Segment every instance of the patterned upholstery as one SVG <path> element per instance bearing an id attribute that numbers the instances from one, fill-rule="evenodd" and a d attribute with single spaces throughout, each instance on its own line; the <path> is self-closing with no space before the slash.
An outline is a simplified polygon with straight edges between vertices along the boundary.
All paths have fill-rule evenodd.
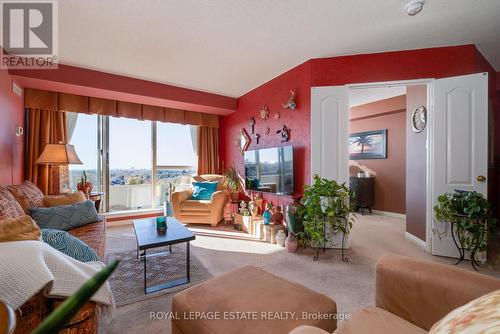
<path id="1" fill-rule="evenodd" d="M 84 242 L 96 251 L 97 255 L 102 259 L 104 259 L 105 251 L 105 221 L 100 221 L 102 222 L 97 222 L 88 224 L 77 228 L 72 229 L 68 231 L 71 234 Z"/>
<path id="2" fill-rule="evenodd" d="M 0 219 L 12 218 L 16 218 L 21 216 L 25 214 L 22 208 L 15 198 L 8 189 L 8 188 L 4 186 L 0 186 Z"/>
<path id="3" fill-rule="evenodd" d="M 14 196 L 26 214 L 29 213 L 28 209 L 34 207 L 43 207 L 43 199 L 44 195 L 40 189 L 36 185 L 29 181 L 25 181 L 19 185 L 12 185 L 7 187 Z"/>
<path id="4" fill-rule="evenodd" d="M 49 228 L 68 231 L 68 230 L 101 220 L 92 201 L 89 200 L 84 202 L 47 208 L 29 208 L 30 214 L 39 226 L 41 228 Z"/>
<path id="5" fill-rule="evenodd" d="M 74 236 L 65 231 L 58 230 L 52 229 L 43 229 L 41 230 L 43 241 L 59 251 L 77 260 L 82 262 L 99 261 L 99 257 L 94 250 L 82 241 Z"/>

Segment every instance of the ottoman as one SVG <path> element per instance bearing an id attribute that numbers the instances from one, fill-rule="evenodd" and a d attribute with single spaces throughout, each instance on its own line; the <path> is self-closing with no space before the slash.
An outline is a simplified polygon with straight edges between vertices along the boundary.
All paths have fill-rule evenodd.
<path id="1" fill-rule="evenodd" d="M 267 272 L 261 268 L 250 266 L 245 266 L 189 288 L 175 295 L 172 301 L 172 330 L 173 334 L 204 333 L 236 333 L 240 334 L 249 333 L 286 333 L 301 325 L 311 325 L 322 329 L 330 333 L 336 329 L 336 304 L 331 298 L 300 285 Z"/>

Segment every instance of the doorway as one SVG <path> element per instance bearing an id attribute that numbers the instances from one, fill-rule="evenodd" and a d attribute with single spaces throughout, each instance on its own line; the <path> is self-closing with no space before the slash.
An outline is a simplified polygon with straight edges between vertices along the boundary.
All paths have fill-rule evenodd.
<path id="1" fill-rule="evenodd" d="M 318 174 L 325 178 L 342 183 L 349 182 L 349 90 L 354 89 L 401 86 L 427 85 L 427 99 L 428 103 L 426 143 L 427 147 L 426 174 L 426 188 L 425 212 L 420 212 L 425 218 L 425 245 L 427 251 L 439 256 L 458 257 L 458 251 L 453 242 L 450 224 L 436 221 L 432 209 L 439 195 L 457 190 L 476 191 L 487 196 L 488 144 L 488 73 L 478 73 L 469 75 L 447 78 L 346 85 L 342 86 L 312 87 L 311 96 L 311 175 Z"/>

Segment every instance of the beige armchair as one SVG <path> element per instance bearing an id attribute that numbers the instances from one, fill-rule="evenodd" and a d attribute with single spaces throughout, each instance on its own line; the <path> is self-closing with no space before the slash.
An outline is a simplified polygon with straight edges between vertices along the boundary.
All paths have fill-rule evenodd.
<path id="1" fill-rule="evenodd" d="M 175 191 L 172 195 L 172 200 L 173 214 L 176 219 L 183 223 L 198 224 L 208 224 L 214 227 L 223 219 L 224 206 L 228 202 L 230 197 L 229 193 L 223 184 L 224 178 L 223 176 L 214 174 L 206 174 L 193 176 L 193 180 L 198 181 L 219 181 L 217 191 L 213 193 L 211 200 L 191 200 L 192 193 L 192 189 L 181 191 Z"/>

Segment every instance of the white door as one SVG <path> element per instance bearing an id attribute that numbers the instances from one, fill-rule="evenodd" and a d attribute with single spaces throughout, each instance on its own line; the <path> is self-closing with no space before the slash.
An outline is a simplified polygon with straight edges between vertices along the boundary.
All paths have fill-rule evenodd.
<path id="1" fill-rule="evenodd" d="M 348 89 L 344 86 L 330 86 L 328 87 L 312 87 L 311 96 L 311 177 L 318 173 L 323 178 L 335 180 L 340 183 L 347 182 L 349 177 L 349 159 L 348 144 L 349 112 Z"/>
<path id="2" fill-rule="evenodd" d="M 437 197 L 441 194 L 456 190 L 477 191 L 487 196 L 488 134 L 488 77 L 487 73 L 476 74 L 435 80 L 434 87 L 434 112 L 431 118 L 433 122 L 431 143 L 432 147 L 433 163 L 431 167 L 433 172 L 432 208 L 437 202 Z M 432 232 L 432 254 L 450 257 L 459 257 L 458 252 L 453 242 L 449 224 L 436 221 L 433 213 Z"/>

